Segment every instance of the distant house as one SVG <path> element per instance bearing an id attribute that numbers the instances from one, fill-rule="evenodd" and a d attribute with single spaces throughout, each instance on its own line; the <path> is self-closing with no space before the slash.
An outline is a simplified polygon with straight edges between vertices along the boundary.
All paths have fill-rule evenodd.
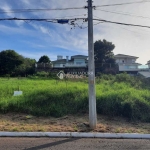
<path id="1" fill-rule="evenodd" d="M 80 55 L 73 55 L 75 56 L 71 56 L 70 60 L 68 55 L 64 60 L 63 56 L 57 56 L 57 60 L 53 61 L 52 60 L 53 68 L 87 68 L 88 58 L 88 56 Z"/>
<path id="2" fill-rule="evenodd" d="M 150 59 L 147 63 L 147 64 L 150 70 Z"/>
<path id="3" fill-rule="evenodd" d="M 117 54 L 116 56 L 115 54 L 115 58 L 117 65 L 118 63 L 119 68 L 119 72 L 135 73 L 138 73 L 139 69 L 138 70 L 138 66 L 142 65 L 138 63 L 136 63 L 136 61 L 138 58 L 138 57 L 127 55 L 121 54 Z"/>

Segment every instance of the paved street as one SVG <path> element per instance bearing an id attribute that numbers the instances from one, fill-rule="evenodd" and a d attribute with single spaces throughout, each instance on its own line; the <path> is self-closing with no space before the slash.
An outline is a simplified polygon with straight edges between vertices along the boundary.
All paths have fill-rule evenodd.
<path id="1" fill-rule="evenodd" d="M 62 138 L 0 138 L 0 150 L 150 150 L 150 140 L 137 140 L 111 139 L 87 139 L 83 138 L 79 139 L 74 138 L 70 139 Z"/>

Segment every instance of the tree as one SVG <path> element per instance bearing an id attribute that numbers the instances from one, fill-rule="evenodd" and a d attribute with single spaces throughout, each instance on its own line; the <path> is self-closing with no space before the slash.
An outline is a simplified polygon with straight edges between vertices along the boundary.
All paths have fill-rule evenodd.
<path id="1" fill-rule="evenodd" d="M 14 76 L 18 76 L 18 75 L 22 76 L 31 75 L 35 73 L 35 66 L 36 60 L 35 59 L 25 58 L 24 57 L 23 63 L 17 67 L 16 67 L 14 72 Z"/>
<path id="2" fill-rule="evenodd" d="M 50 63 L 51 62 L 48 56 L 44 55 L 45 56 L 41 56 L 38 62 L 39 63 Z"/>
<path id="3" fill-rule="evenodd" d="M 113 71 L 116 69 L 116 64 L 115 62 L 113 50 L 114 50 L 115 46 L 115 45 L 111 43 L 113 42 L 109 42 L 104 39 L 103 41 L 99 40 L 94 43 L 94 49 L 95 63 L 95 67 L 96 73 L 99 72 L 104 72 L 102 73 L 106 72 Z"/>
<path id="4" fill-rule="evenodd" d="M 23 56 L 20 55 L 13 50 L 4 50 L 6 51 L 1 51 L 0 54 L 0 74 L 2 75 L 9 74 L 11 75 L 16 67 L 17 67 L 23 63 L 23 58 L 24 60 Z"/>

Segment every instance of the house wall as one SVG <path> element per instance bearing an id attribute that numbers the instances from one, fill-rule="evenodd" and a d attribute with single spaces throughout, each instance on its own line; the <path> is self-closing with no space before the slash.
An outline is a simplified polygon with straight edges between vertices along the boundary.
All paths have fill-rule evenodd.
<path id="1" fill-rule="evenodd" d="M 132 58 L 116 58 L 116 63 L 135 63 L 136 61 L 136 59 Z"/>
<path id="2" fill-rule="evenodd" d="M 53 67 L 56 68 L 63 68 L 64 66 L 64 64 L 54 64 Z"/>
<path id="3" fill-rule="evenodd" d="M 58 68 L 71 67 L 86 67 L 85 59 L 84 58 L 82 59 L 83 58 L 77 59 L 79 58 L 76 59 L 75 58 L 73 62 L 68 62 L 65 64 L 61 64 L 63 63 L 58 64 L 58 63 L 53 65 L 54 68 Z"/>
<path id="4" fill-rule="evenodd" d="M 85 59 L 74 59 L 74 65 L 85 65 Z"/>
<path id="5" fill-rule="evenodd" d="M 116 58 L 116 63 L 118 63 L 119 67 L 119 71 L 138 71 L 138 64 L 133 64 L 136 63 L 136 58 Z"/>
<path id="6" fill-rule="evenodd" d="M 150 68 L 150 62 L 149 60 L 148 64 L 149 70 Z"/>
<path id="7" fill-rule="evenodd" d="M 119 64 L 119 71 L 137 71 L 138 69 L 138 65 L 128 64 L 130 65 L 124 64 Z"/>

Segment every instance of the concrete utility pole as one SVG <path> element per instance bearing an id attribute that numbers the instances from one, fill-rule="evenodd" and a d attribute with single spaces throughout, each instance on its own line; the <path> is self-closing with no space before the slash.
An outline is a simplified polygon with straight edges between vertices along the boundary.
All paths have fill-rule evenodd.
<path id="1" fill-rule="evenodd" d="M 94 129 L 96 128 L 97 121 L 96 104 L 96 100 L 95 83 L 95 69 L 94 56 L 94 52 L 93 35 L 93 11 L 92 0 L 88 0 L 88 63 L 89 79 L 89 123 L 91 128 Z"/>

